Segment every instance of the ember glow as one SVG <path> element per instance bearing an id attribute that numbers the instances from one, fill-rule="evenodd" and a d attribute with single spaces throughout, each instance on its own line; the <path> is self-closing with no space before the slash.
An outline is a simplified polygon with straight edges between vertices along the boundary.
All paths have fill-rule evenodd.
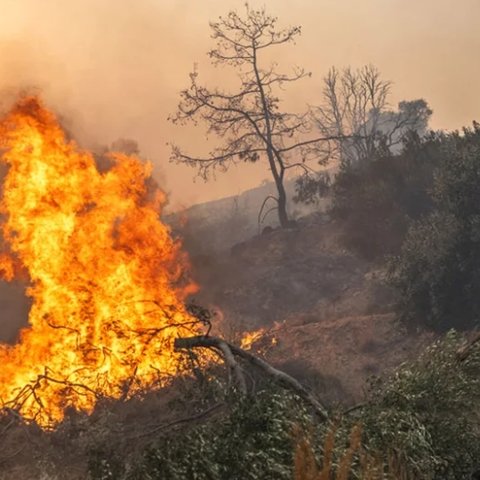
<path id="1" fill-rule="evenodd" d="M 30 286 L 27 292 L 33 301 L 29 316 L 29 326 L 22 331 L 16 346 L 0 345 L 0 400 L 4 407 L 16 408 L 26 419 L 35 419 L 41 426 L 50 427 L 61 420 L 67 407 L 90 412 L 99 396 L 124 397 L 179 373 L 181 362 L 173 347 L 175 337 L 196 334 L 196 321 L 185 310 L 184 299 L 197 288 L 186 276 L 187 263 L 178 243 L 172 239 L 169 229 L 158 219 L 166 197 L 153 185 L 150 166 L 134 156 L 110 154 L 112 167 L 100 173 L 92 154 L 81 150 L 73 141 L 68 140 L 54 115 L 34 96 L 20 100 L 0 122 L 0 146 L 8 172 L 2 185 L 1 216 L 3 239 L 0 255 L 0 276 L 7 280 L 26 278 Z"/>
<path id="2" fill-rule="evenodd" d="M 261 338 L 263 337 L 266 332 L 266 329 L 262 328 L 259 329 L 254 331 L 244 333 L 240 343 L 241 348 L 248 350 L 251 349 L 252 345 L 256 342 Z"/>

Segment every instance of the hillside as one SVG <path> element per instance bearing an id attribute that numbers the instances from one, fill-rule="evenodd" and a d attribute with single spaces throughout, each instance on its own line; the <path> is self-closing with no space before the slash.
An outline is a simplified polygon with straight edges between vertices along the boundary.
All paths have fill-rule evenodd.
<path id="1" fill-rule="evenodd" d="M 274 230 L 233 246 L 230 251 L 207 256 L 193 257 L 194 273 L 202 288 L 196 300 L 218 312 L 218 327 L 224 337 L 237 340 L 243 332 L 264 328 L 267 333 L 255 345 L 270 361 L 308 384 L 329 401 L 353 402 L 360 399 L 367 378 L 372 375 L 379 375 L 418 353 L 432 339 L 427 335 L 409 335 L 396 324 L 393 311 L 394 292 L 385 284 L 383 267 L 357 257 L 340 246 L 338 238 L 342 231 L 342 225 L 323 214 L 313 214 L 300 219 L 298 228 L 290 230 Z"/>
<path id="2" fill-rule="evenodd" d="M 214 322 L 214 333 L 237 343 L 245 332 L 262 328 L 266 330 L 252 346 L 251 350 L 299 380 L 329 405 L 339 404 L 350 405 L 361 401 L 367 379 L 372 375 L 382 375 L 406 360 L 415 357 L 432 339 L 431 334 L 409 335 L 399 328 L 392 313 L 393 292 L 385 285 L 383 268 L 353 255 L 341 247 L 338 240 L 343 226 L 323 214 L 312 214 L 299 220 L 297 229 L 273 230 L 268 233 L 257 235 L 222 252 L 192 256 L 193 275 L 202 287 L 195 301 L 218 312 Z M 49 471 L 54 479 L 86 479 L 87 456 L 94 452 L 98 442 L 115 445 L 115 450 L 131 453 L 146 447 L 151 437 L 144 432 L 153 431 L 197 408 L 196 389 L 180 378 L 170 390 L 147 394 L 145 398 L 100 404 L 90 418 L 71 412 L 57 431 L 47 434 L 18 420 L 5 417 L 4 422 L 6 448 L 3 462 L 3 478 L 37 479 Z M 12 287 L 12 297 L 22 298 L 19 287 Z"/>
<path id="3" fill-rule="evenodd" d="M 240 194 L 194 205 L 182 211 L 167 215 L 165 219 L 179 234 L 184 244 L 192 255 L 208 255 L 213 253 L 222 252 L 235 244 L 248 240 L 258 234 L 266 227 L 278 227 L 278 221 L 275 210 L 268 213 L 272 206 L 271 202 L 266 204 L 259 222 L 259 213 L 265 199 L 270 195 L 276 195 L 276 189 L 273 182 L 265 182 L 257 187 L 245 191 Z M 318 205 L 309 206 L 289 201 L 289 215 L 293 220 L 324 209 L 325 201 Z M 285 186 L 288 196 L 291 200 L 295 194 L 295 180 L 285 180 Z"/>

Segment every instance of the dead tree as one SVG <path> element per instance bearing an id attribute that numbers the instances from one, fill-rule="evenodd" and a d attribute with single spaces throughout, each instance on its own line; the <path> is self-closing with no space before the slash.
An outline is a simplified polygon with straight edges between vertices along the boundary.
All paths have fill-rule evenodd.
<path id="1" fill-rule="evenodd" d="M 182 91 L 177 113 L 170 118 L 174 123 L 205 122 L 209 133 L 222 139 L 221 145 L 215 148 L 205 157 L 191 155 L 176 145 L 172 145 L 171 161 L 185 164 L 197 168 L 199 176 L 206 179 L 217 171 L 226 171 L 233 163 L 266 161 L 276 186 L 277 195 L 267 197 L 261 209 L 260 218 L 268 202 L 273 202 L 273 207 L 267 211 L 277 210 L 280 225 L 284 228 L 290 226 L 287 210 L 287 195 L 284 183 L 286 174 L 293 169 L 299 169 L 305 172 L 310 172 L 309 161 L 317 157 L 327 139 L 320 137 L 310 137 L 311 123 L 308 113 L 299 114 L 282 111 L 277 92 L 286 86 L 311 75 L 302 68 L 294 69 L 291 74 L 279 73 L 275 63 L 266 66 L 263 56 L 266 50 L 270 51 L 279 46 L 294 42 L 301 31 L 300 26 L 281 30 L 277 29 L 277 19 L 267 14 L 264 9 L 254 10 L 247 5 L 245 17 L 233 11 L 210 24 L 217 47 L 208 53 L 214 66 L 230 66 L 238 73 L 239 87 L 231 92 L 218 88 L 210 88 L 200 85 L 196 68 L 190 76 L 190 87 Z"/>
<path id="2" fill-rule="evenodd" d="M 288 389 L 290 389 L 311 406 L 319 417 L 325 420 L 328 418 L 327 410 L 324 405 L 309 392 L 295 379 L 286 373 L 275 368 L 264 360 L 241 348 L 231 344 L 220 338 L 209 336 L 197 336 L 193 337 L 176 339 L 174 345 L 176 350 L 189 350 L 199 348 L 209 349 L 220 352 L 230 372 L 231 376 L 235 381 L 239 393 L 243 395 L 247 394 L 247 385 L 243 368 L 237 360 L 239 359 L 245 362 L 252 367 L 257 368 L 277 383 Z"/>
<path id="3" fill-rule="evenodd" d="M 388 101 L 391 91 L 391 82 L 383 80 L 377 68 L 369 64 L 358 70 L 347 68 L 342 71 L 332 68 L 324 78 L 323 101 L 319 107 L 314 108 L 313 112 L 318 129 L 323 136 L 332 137 L 330 152 L 335 155 L 343 166 L 350 167 L 372 159 L 379 148 L 391 150 L 402 142 L 408 132 L 415 131 L 421 135 L 425 132 L 429 118 L 432 113 L 424 99 L 399 102 L 397 111 L 390 110 Z"/>

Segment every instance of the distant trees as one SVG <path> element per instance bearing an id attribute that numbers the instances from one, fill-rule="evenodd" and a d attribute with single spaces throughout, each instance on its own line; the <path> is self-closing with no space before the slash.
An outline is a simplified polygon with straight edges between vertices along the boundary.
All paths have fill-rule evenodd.
<path id="1" fill-rule="evenodd" d="M 217 46 L 209 52 L 213 65 L 234 67 L 238 74 L 239 86 L 230 92 L 218 87 L 210 88 L 200 85 L 196 69 L 190 76 L 190 86 L 181 92 L 181 100 L 176 113 L 170 120 L 181 123 L 203 121 L 207 126 L 209 131 L 223 141 L 204 158 L 187 153 L 177 145 L 172 145 L 172 160 L 197 168 L 200 176 L 206 179 L 216 170 L 224 171 L 235 163 L 266 161 L 276 186 L 277 194 L 266 198 L 262 206 L 262 210 L 268 202 L 273 202 L 281 227 L 287 227 L 291 224 L 287 211 L 287 196 L 284 183 L 287 172 L 297 168 L 309 172 L 308 161 L 319 157 L 321 143 L 325 141 L 324 136 L 311 137 L 311 123 L 308 113 L 299 114 L 282 111 L 278 90 L 311 74 L 300 68 L 296 68 L 289 74 L 279 72 L 276 64 L 265 65 L 264 52 L 294 41 L 302 31 L 298 26 L 280 30 L 277 26 L 277 19 L 267 14 L 264 9 L 256 10 L 250 8 L 247 3 L 244 17 L 233 11 L 210 24 Z"/>
<path id="2" fill-rule="evenodd" d="M 350 68 L 339 70 L 333 67 L 324 78 L 324 86 L 320 105 L 312 108 L 313 121 L 321 137 L 327 139 L 322 145 L 320 156 L 321 163 L 336 159 L 339 171 L 334 180 L 324 173 L 312 175 L 310 171 L 297 179 L 295 201 L 303 203 L 313 203 L 328 192 L 331 185 L 345 184 L 351 180 L 353 176 L 361 177 L 365 172 L 368 177 L 372 169 L 372 164 L 381 159 L 385 160 L 393 155 L 401 152 L 404 145 L 412 134 L 419 138 L 426 134 L 429 119 L 432 113 L 426 101 L 422 99 L 399 102 L 397 110 L 391 110 L 389 103 L 389 97 L 391 93 L 391 82 L 382 79 L 379 70 L 370 64 L 357 70 Z M 343 191 L 334 187 L 334 194 Z"/>
<path id="3" fill-rule="evenodd" d="M 391 82 L 383 80 L 378 69 L 370 64 L 357 70 L 347 68 L 341 71 L 333 67 L 325 77 L 321 105 L 313 109 L 317 128 L 324 137 L 331 137 L 329 155 L 337 157 L 344 168 L 355 167 L 373 159 L 378 150 L 398 150 L 407 133 L 413 131 L 423 135 L 426 131 L 429 118 L 432 113 L 424 99 L 399 102 L 397 111 L 390 110 L 388 101 L 391 91 Z"/>
<path id="4" fill-rule="evenodd" d="M 339 238 L 344 245 L 358 254 L 371 260 L 387 255 L 398 254 L 410 224 L 431 212 L 434 207 L 434 202 L 431 195 L 435 172 L 441 163 L 444 135 L 440 133 L 431 133 L 421 138 L 418 134 L 412 132 L 404 141 L 402 149 L 397 153 L 387 151 L 375 153 L 375 158 L 357 168 L 341 168 L 331 189 L 332 200 L 330 212 L 332 216 L 342 222 L 342 233 Z"/>

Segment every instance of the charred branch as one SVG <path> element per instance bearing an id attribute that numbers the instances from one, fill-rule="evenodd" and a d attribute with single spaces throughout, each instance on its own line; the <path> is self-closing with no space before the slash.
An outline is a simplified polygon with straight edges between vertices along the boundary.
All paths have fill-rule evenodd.
<path id="1" fill-rule="evenodd" d="M 480 332 L 477 332 L 469 342 L 464 346 L 457 351 L 457 357 L 458 361 L 462 362 L 464 361 L 473 353 L 480 342 Z"/>
<path id="2" fill-rule="evenodd" d="M 312 407 L 318 416 L 325 420 L 328 418 L 327 410 L 318 399 L 317 399 L 309 392 L 294 378 L 282 371 L 277 369 L 262 359 L 243 349 L 227 342 L 219 338 L 213 337 L 195 336 L 197 337 L 179 338 L 175 340 L 174 347 L 178 350 L 200 348 L 215 349 L 219 350 L 223 353 L 227 352 L 228 358 L 225 358 L 226 364 L 230 366 L 230 362 L 237 357 L 245 361 L 252 366 L 257 368 L 277 383 L 290 390 L 296 394 Z M 239 364 L 235 361 L 235 368 L 241 370 Z M 241 378 L 245 381 L 245 378 L 242 372 Z M 236 369 L 235 375 L 238 374 Z"/>
<path id="3" fill-rule="evenodd" d="M 212 349 L 215 349 L 221 352 L 223 359 L 229 370 L 230 377 L 234 379 L 240 393 L 243 395 L 247 395 L 247 386 L 244 373 L 242 369 L 236 360 L 235 356 L 232 349 L 233 346 L 221 339 L 214 337 L 198 336 L 196 337 L 191 337 L 187 339 L 176 339 L 174 345 L 175 349 L 179 350 L 182 349 L 187 349 L 189 350 L 196 347 L 200 347 Z M 192 340 L 192 344 L 182 342 L 182 340 Z M 197 338 L 198 344 L 194 343 Z"/>

